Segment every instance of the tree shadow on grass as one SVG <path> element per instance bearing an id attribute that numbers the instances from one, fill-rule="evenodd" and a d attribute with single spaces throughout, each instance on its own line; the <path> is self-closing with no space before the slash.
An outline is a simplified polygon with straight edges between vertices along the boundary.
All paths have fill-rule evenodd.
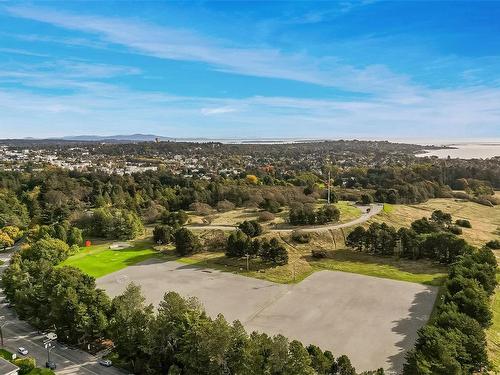
<path id="1" fill-rule="evenodd" d="M 439 288 L 435 287 L 427 287 L 427 289 L 416 294 L 413 299 L 412 304 L 409 310 L 409 315 L 399 320 L 392 322 L 394 325 L 391 331 L 401 336 L 401 340 L 396 343 L 398 353 L 388 358 L 389 368 L 386 374 L 398 374 L 402 373 L 403 366 L 406 360 L 406 355 L 414 346 L 418 336 L 417 331 L 426 324 L 431 314 L 437 296 Z"/>
<path id="2" fill-rule="evenodd" d="M 215 255 L 210 257 L 196 258 L 196 253 L 195 256 L 173 259 L 185 264 L 179 268 L 193 269 L 196 268 L 201 270 L 206 269 L 213 269 L 226 272 L 246 272 L 247 268 L 246 258 L 234 258 L 223 255 Z M 249 270 L 251 272 L 261 272 L 277 266 L 262 261 L 258 259 L 250 259 Z"/>

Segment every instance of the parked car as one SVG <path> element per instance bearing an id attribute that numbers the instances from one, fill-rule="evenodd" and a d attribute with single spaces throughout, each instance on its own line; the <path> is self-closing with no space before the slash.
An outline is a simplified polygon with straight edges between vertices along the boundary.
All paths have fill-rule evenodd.
<path id="1" fill-rule="evenodd" d="M 107 359 L 100 359 L 98 363 L 103 366 L 107 367 L 111 367 L 112 365 L 112 361 Z"/>
<path id="2" fill-rule="evenodd" d="M 46 361 L 45 367 L 51 369 L 51 370 L 55 370 L 56 368 L 57 367 L 55 362 L 53 361 Z"/>
<path id="3" fill-rule="evenodd" d="M 23 347 L 19 347 L 18 349 L 18 353 L 20 353 L 22 355 L 26 355 L 28 354 L 28 350 L 27 349 Z"/>

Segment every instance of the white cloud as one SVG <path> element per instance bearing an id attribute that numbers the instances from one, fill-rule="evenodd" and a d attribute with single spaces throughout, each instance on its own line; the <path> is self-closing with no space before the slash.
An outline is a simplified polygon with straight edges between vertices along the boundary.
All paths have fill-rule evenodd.
<path id="1" fill-rule="evenodd" d="M 21 66 L 0 65 L 0 82 L 19 83 L 24 87 L 69 89 L 69 94 L 44 94 L 21 89 L 0 89 L 0 128 L 2 136 L 47 136 L 107 131 L 123 133 L 123 128 L 132 132 L 145 131 L 174 137 L 193 136 L 218 137 L 234 135 L 244 137 L 277 137 L 282 136 L 339 138 L 344 137 L 373 137 L 383 134 L 390 138 L 414 136 L 445 137 L 500 136 L 500 88 L 481 86 L 463 88 L 433 89 L 415 85 L 408 76 L 393 73 L 384 65 L 374 65 L 361 68 L 344 64 L 334 57 L 316 58 L 303 54 L 287 54 L 273 48 L 241 48 L 226 41 L 211 39 L 189 31 L 146 24 L 138 20 L 108 18 L 71 14 L 39 8 L 11 6 L 8 11 L 14 15 L 96 35 L 101 39 L 95 44 L 104 49 L 108 44 L 124 46 L 135 52 L 162 58 L 203 62 L 218 70 L 255 76 L 289 79 L 370 94 L 356 100 L 291 98 L 254 96 L 240 99 L 200 97 L 182 97 L 156 92 L 147 92 L 123 88 L 103 81 L 110 77 L 142 73 L 133 67 L 98 64 L 77 60 L 62 60 L 35 66 Z"/>
<path id="2" fill-rule="evenodd" d="M 60 27 L 96 35 L 104 42 L 125 46 L 134 52 L 166 59 L 203 62 L 221 71 L 253 76 L 268 77 L 298 81 L 339 88 L 345 90 L 375 94 L 388 93 L 405 93 L 415 90 L 407 76 L 394 73 L 384 66 L 377 65 L 360 68 L 341 63 L 334 57 L 317 58 L 303 53 L 285 53 L 275 48 L 243 48 L 236 46 L 232 42 L 206 37 L 190 30 L 167 27 L 150 24 L 134 19 L 112 18 L 90 15 L 80 15 L 36 7 L 18 6 L 11 6 L 5 8 L 11 15 L 47 23 Z"/>
<path id="3" fill-rule="evenodd" d="M 214 108 L 203 108 L 201 109 L 201 113 L 206 116 L 222 114 L 234 112 L 238 111 L 237 110 L 236 108 L 226 107 L 216 107 Z"/>
<path id="4" fill-rule="evenodd" d="M 250 137 L 316 137 L 332 138 L 353 137 L 378 137 L 397 138 L 426 136 L 430 138 L 495 136 L 500 138 L 500 111 L 498 107 L 500 91 L 486 88 L 459 90 L 442 90 L 429 92 L 418 102 L 410 101 L 406 104 L 388 99 L 355 100 L 347 101 L 328 99 L 319 100 L 283 97 L 251 97 L 240 99 L 228 99 L 205 97 L 186 97 L 129 90 L 109 85 L 105 91 L 93 88 L 83 90 L 77 94 L 50 96 L 17 90 L 0 91 L 0 128 L 2 136 L 51 136 L 68 134 L 114 132 L 152 132 L 157 134 L 178 137 L 210 137 L 214 138 L 227 136 Z"/>

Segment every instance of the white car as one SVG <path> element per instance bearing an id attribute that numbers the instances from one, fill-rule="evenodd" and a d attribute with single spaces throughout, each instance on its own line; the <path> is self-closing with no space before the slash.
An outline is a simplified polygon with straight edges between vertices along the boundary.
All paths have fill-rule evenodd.
<path id="1" fill-rule="evenodd" d="M 28 350 L 27 349 L 23 347 L 19 347 L 18 350 L 18 352 L 22 355 L 26 355 L 28 354 Z"/>
<path id="2" fill-rule="evenodd" d="M 110 360 L 105 359 L 101 359 L 100 361 L 99 359 L 99 364 L 106 367 L 111 367 L 112 365 L 112 361 Z"/>

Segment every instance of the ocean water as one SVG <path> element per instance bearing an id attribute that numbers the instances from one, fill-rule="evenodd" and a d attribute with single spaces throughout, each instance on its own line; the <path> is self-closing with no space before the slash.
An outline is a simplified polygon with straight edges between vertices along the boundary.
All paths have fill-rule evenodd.
<path id="1" fill-rule="evenodd" d="M 500 142 L 484 142 L 480 143 L 465 143 L 445 144 L 444 146 L 454 147 L 451 149 L 445 149 L 429 150 L 425 153 L 416 155 L 419 156 L 436 156 L 439 158 L 446 158 L 479 159 L 485 159 L 500 156 Z"/>

